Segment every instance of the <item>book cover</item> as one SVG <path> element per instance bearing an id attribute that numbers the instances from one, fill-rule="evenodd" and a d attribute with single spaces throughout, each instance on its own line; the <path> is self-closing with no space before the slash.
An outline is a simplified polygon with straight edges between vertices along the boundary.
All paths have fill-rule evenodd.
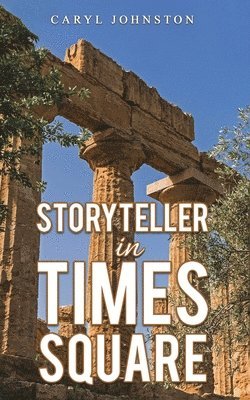
<path id="1" fill-rule="evenodd" d="M 202 2 L 197 0 L 135 1 L 46 1 L 42 2 L 9 0 L 2 2 L 0 10 L 1 34 L 0 190 L 0 400 L 141 399 L 249 399 L 248 372 L 248 281 L 249 123 L 249 2 L 229 0 Z"/>

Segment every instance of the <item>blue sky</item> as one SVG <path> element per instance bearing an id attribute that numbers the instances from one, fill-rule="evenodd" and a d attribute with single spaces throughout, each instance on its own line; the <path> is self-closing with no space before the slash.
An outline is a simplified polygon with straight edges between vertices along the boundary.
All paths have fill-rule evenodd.
<path id="1" fill-rule="evenodd" d="M 250 2 L 246 0 L 154 0 L 87 0 L 50 0 L 9 0 L 1 2 L 8 10 L 18 16 L 40 39 L 39 45 L 46 47 L 62 59 L 66 48 L 81 38 L 87 39 L 95 46 L 114 59 L 126 69 L 134 71 L 150 85 L 156 87 L 161 96 L 174 103 L 195 117 L 196 144 L 203 151 L 210 149 L 217 140 L 218 132 L 223 125 L 231 126 L 236 122 L 237 108 L 246 106 L 249 102 L 250 84 L 249 72 L 250 68 L 249 29 Z M 87 164 L 78 158 L 76 149 L 63 150 L 54 145 L 44 148 L 43 177 L 49 184 L 44 196 L 45 201 L 91 201 L 92 183 L 92 174 Z M 41 259 L 68 260 L 87 260 L 88 240 L 87 235 L 74 235 L 67 232 L 62 235 L 56 235 L 52 232 L 41 239 Z M 148 26 L 136 25 L 111 26 L 109 22 L 113 14 L 166 15 L 194 15 L 194 25 L 152 25 Z M 146 251 L 142 259 L 168 259 L 168 237 L 163 234 L 145 234 L 138 237 Z M 144 165 L 134 176 L 136 201 L 148 201 L 145 192 L 147 184 L 161 178 L 164 175 Z M 104 22 L 102 26 L 90 25 L 52 25 L 49 18 L 55 14 L 61 16 L 68 15 L 99 15 Z M 62 279 L 60 304 L 71 303 L 71 281 L 69 277 Z M 44 279 L 40 280 L 39 315 L 44 317 L 45 309 L 44 295 L 45 291 Z M 66 122 L 65 128 L 77 133 L 77 127 Z"/>

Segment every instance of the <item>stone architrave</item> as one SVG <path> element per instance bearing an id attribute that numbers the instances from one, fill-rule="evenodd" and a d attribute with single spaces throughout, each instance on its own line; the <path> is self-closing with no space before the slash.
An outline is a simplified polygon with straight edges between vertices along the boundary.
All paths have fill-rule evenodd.
<path id="1" fill-rule="evenodd" d="M 87 141 L 81 152 L 81 157 L 87 160 L 94 172 L 93 197 L 93 202 L 100 204 L 105 203 L 109 205 L 112 203 L 134 203 L 134 191 L 133 182 L 131 178 L 132 173 L 141 166 L 144 160 L 144 153 L 141 147 L 140 143 L 131 143 L 123 140 L 117 136 L 115 140 L 113 131 L 111 130 L 95 133 L 92 138 Z M 92 326 L 91 321 L 91 298 L 93 294 L 91 292 L 91 263 L 94 261 L 106 261 L 108 268 L 111 285 L 113 292 L 115 295 L 123 258 L 117 256 L 116 249 L 122 238 L 126 238 L 124 243 L 133 243 L 134 239 L 134 216 L 129 220 L 130 231 L 126 233 L 122 232 L 121 210 L 117 210 L 115 216 L 111 233 L 107 233 L 105 227 L 105 220 L 102 214 L 100 218 L 101 232 L 92 232 L 89 253 L 89 261 L 88 282 L 87 299 L 89 299 L 87 306 L 87 313 L 89 325 L 88 332 L 89 337 L 93 340 L 94 353 L 95 355 L 95 339 L 97 334 L 106 334 L 106 370 L 111 371 L 111 334 L 121 334 L 121 375 L 124 373 L 127 357 L 128 348 L 131 334 L 134 332 L 134 326 L 129 326 L 125 324 L 125 315 L 123 309 L 119 325 L 110 325 L 108 319 L 106 310 L 104 310 L 104 318 L 102 326 Z M 130 255 L 123 260 L 126 261 L 133 261 L 134 257 Z M 93 371 L 96 372 L 96 360 L 94 356 L 93 361 Z"/>
<path id="2" fill-rule="evenodd" d="M 209 205 L 214 202 L 217 196 L 222 193 L 221 186 L 215 181 L 203 173 L 192 168 L 188 169 L 178 174 L 163 179 L 147 186 L 147 194 L 163 203 L 170 203 L 170 209 L 171 223 L 176 226 L 178 222 L 178 207 L 179 203 L 202 203 Z M 176 312 L 176 306 L 184 303 L 191 307 L 189 300 L 180 291 L 177 281 L 177 273 L 180 266 L 191 259 L 187 243 L 191 233 L 178 233 L 171 233 L 170 250 L 170 258 L 172 266 L 172 273 L 170 273 L 168 295 L 169 293 L 168 306 L 169 312 L 172 316 L 173 325 L 179 322 Z M 202 384 L 185 384 L 181 383 L 181 388 L 188 392 L 196 392 L 200 394 L 205 393 L 212 393 L 214 390 L 213 365 L 212 360 L 212 352 L 207 352 L 205 361 L 207 378 L 207 383 Z M 202 293 L 210 305 L 210 295 L 200 282 L 193 281 Z M 212 347 L 210 342 L 210 348 Z"/>

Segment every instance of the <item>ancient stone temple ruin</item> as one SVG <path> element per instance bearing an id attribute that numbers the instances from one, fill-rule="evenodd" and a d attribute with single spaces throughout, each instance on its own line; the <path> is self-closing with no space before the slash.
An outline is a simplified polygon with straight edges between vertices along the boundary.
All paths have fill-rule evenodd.
<path id="1" fill-rule="evenodd" d="M 93 201 L 99 203 L 134 202 L 133 172 L 145 163 L 158 170 L 165 173 L 167 177 L 148 186 L 147 194 L 163 203 L 171 203 L 172 219 L 176 219 L 176 208 L 179 202 L 203 202 L 210 205 L 222 192 L 214 171 L 217 164 L 194 146 L 194 122 L 192 117 L 160 97 L 156 89 L 150 87 L 132 72 L 125 71 L 115 62 L 82 39 L 66 50 L 65 62 L 50 54 L 47 61 L 48 68 L 52 65 L 60 71 L 65 87 L 89 88 L 91 96 L 83 101 L 77 97 L 66 99 L 60 107 L 40 112 L 49 122 L 59 115 L 78 125 L 88 128 L 94 134 L 80 150 L 80 157 L 87 161 L 94 174 Z M 222 398 L 215 395 L 231 395 L 247 400 L 247 358 L 245 348 L 241 346 L 236 357 L 240 362 L 240 370 L 231 371 L 230 362 L 221 358 L 227 357 L 230 349 L 226 348 L 221 339 L 221 352 L 219 357 L 209 352 L 206 360 L 208 380 L 204 385 L 190 384 L 176 389 L 166 390 L 162 386 L 152 385 L 146 388 L 137 384 L 124 388 L 120 382 L 117 389 L 111 385 L 114 391 L 98 383 L 92 388 L 70 388 L 67 381 L 49 387 L 42 382 L 37 372 L 39 349 L 36 343 L 49 331 L 44 322 L 37 319 L 37 306 L 38 288 L 37 265 L 39 254 L 39 236 L 36 226 L 36 208 L 41 199 L 38 193 L 23 187 L 3 176 L 1 181 L 0 198 L 8 207 L 8 215 L 4 229 L 0 236 L 0 399 L 93 399 L 116 399 L 123 393 L 123 399 L 199 399 L 201 395 L 209 399 Z M 89 265 L 96 257 L 107 260 L 112 287 L 115 293 L 119 277 L 121 260 L 117 256 L 114 250 L 123 235 L 118 218 L 112 233 L 106 233 L 104 228 L 100 233 L 92 232 L 89 254 Z M 97 333 L 105 333 L 107 340 L 107 369 L 110 361 L 110 334 L 120 332 L 123 344 L 122 363 L 125 364 L 129 337 L 134 328 L 126 326 L 122 317 L 119 327 L 110 326 L 107 318 L 101 327 L 92 326 L 90 314 L 88 311 L 88 334 L 94 343 Z M 170 256 L 174 270 L 190 258 L 185 243 L 185 234 L 173 234 L 170 243 Z M 74 333 L 85 332 L 85 328 L 74 327 L 72 320 L 72 307 L 60 307 L 60 333 L 67 341 Z M 27 157 L 22 160 L 22 168 L 35 181 L 41 180 L 41 168 L 33 163 L 31 158 Z M 178 295 L 175 274 L 171 274 L 169 292 L 174 300 Z M 162 310 L 172 309 L 171 302 L 155 305 Z M 210 292 L 205 294 L 210 305 L 221 300 L 211 297 Z M 153 332 L 165 332 L 167 327 L 153 327 Z M 126 238 L 133 243 L 133 225 Z M 89 267 L 88 287 L 91 292 L 91 271 Z M 73 397 L 72 392 L 78 393 L 78 397 Z M 65 366 L 68 359 L 64 358 Z"/>

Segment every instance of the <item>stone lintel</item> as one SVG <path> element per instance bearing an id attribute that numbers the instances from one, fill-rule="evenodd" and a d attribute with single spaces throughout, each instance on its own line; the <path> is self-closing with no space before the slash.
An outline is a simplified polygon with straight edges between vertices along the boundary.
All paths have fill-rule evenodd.
<path id="1" fill-rule="evenodd" d="M 191 167 L 177 174 L 164 178 L 153 183 L 147 186 L 147 195 L 158 200 L 160 195 L 163 190 L 174 188 L 175 185 L 182 184 L 200 184 L 206 186 L 209 190 L 209 188 L 218 195 L 222 195 L 223 191 L 222 187 L 219 182 L 200 171 L 192 167 Z"/>
<path id="2" fill-rule="evenodd" d="M 89 89 L 91 94 L 88 99 L 81 99 L 77 96 L 73 96 L 63 102 L 54 112 L 59 115 L 78 125 L 82 126 L 93 132 L 102 131 L 109 128 L 116 130 L 118 135 L 127 140 L 133 139 L 141 143 L 147 151 L 146 163 L 158 170 L 171 175 L 179 172 L 191 166 L 199 169 L 200 163 L 200 155 L 197 148 L 193 144 L 189 136 L 185 134 L 185 129 L 191 129 L 192 122 L 186 114 L 177 107 L 172 105 L 161 99 L 161 108 L 166 115 L 159 118 L 159 110 L 155 112 L 157 102 L 153 100 L 159 95 L 154 91 L 146 94 L 144 85 L 140 85 L 140 104 L 128 99 L 125 94 L 128 88 L 133 89 L 128 83 L 123 95 L 104 84 L 89 72 L 80 72 L 72 60 L 68 62 L 63 62 L 52 54 L 48 54 L 45 72 L 50 70 L 52 66 L 60 71 L 62 81 L 66 90 L 70 87 L 85 88 Z M 150 108 L 146 110 L 146 103 Z M 109 82 L 114 81 L 109 78 Z M 100 61 L 100 69 L 102 64 Z"/>
<path id="3" fill-rule="evenodd" d="M 126 71 L 112 59 L 103 53 L 86 40 L 80 39 L 76 43 L 66 50 L 65 58 L 65 62 L 72 64 L 82 74 L 116 94 L 121 98 L 129 105 L 138 107 L 158 120 L 167 123 L 173 130 L 190 141 L 194 140 L 194 122 L 193 118 L 190 114 L 183 112 L 180 108 L 164 99 L 160 96 L 155 88 L 147 85 L 142 79 L 132 72 Z"/>

